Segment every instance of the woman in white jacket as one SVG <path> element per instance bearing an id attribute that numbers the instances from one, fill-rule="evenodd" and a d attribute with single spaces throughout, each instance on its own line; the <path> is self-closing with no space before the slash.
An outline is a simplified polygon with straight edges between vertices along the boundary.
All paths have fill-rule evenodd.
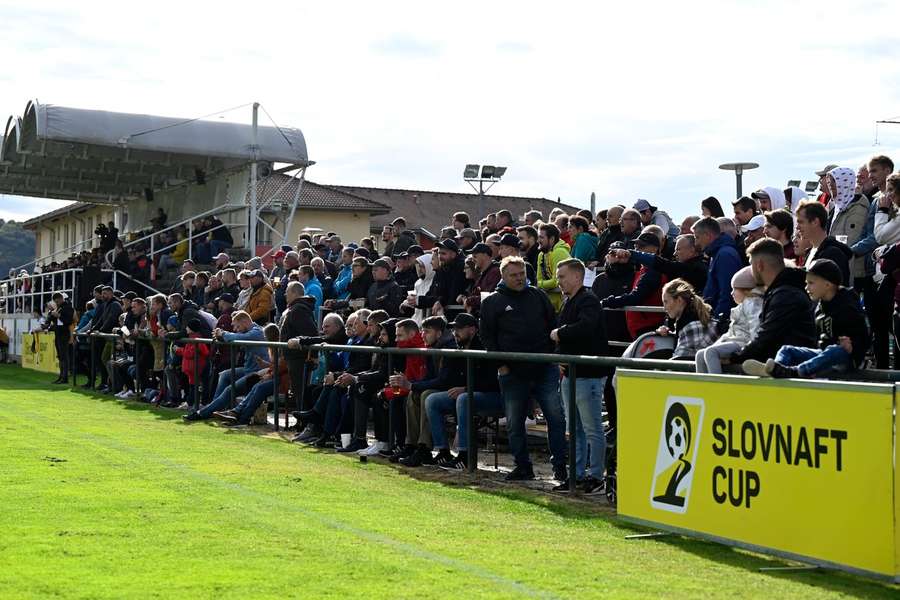
<path id="1" fill-rule="evenodd" d="M 759 325 L 763 302 L 764 289 L 756 283 L 749 265 L 735 273 L 731 282 L 733 297 L 737 305 L 731 311 L 729 329 L 714 344 L 698 351 L 695 356 L 696 373 L 722 373 L 721 360 L 731 356 L 752 340 Z"/>
<path id="2" fill-rule="evenodd" d="M 427 316 L 425 309 L 419 307 L 421 304 L 421 298 L 427 296 L 433 282 L 435 275 L 431 260 L 432 254 L 425 254 L 416 259 L 415 267 L 418 275 L 418 279 L 414 284 L 414 289 L 403 304 L 408 312 L 410 308 L 414 309 L 412 318 L 417 324 L 421 325 L 423 321 Z"/>

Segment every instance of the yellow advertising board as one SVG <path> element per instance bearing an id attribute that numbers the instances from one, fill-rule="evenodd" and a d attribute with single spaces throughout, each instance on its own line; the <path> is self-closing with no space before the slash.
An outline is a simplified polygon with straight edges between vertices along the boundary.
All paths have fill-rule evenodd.
<path id="1" fill-rule="evenodd" d="M 627 520 L 802 560 L 896 579 L 900 573 L 900 552 L 895 525 L 900 519 L 895 497 L 900 491 L 894 472 L 894 386 L 888 385 L 839 382 L 757 379 L 746 377 L 618 370 L 618 513 Z"/>
<path id="2" fill-rule="evenodd" d="M 21 358 L 23 367 L 44 372 L 57 373 L 59 369 L 55 347 L 55 334 L 51 332 L 39 332 L 37 333 L 23 333 L 21 339 Z"/>

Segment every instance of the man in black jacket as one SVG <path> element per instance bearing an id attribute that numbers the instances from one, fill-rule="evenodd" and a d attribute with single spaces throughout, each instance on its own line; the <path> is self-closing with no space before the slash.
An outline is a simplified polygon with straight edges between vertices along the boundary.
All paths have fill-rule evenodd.
<path id="1" fill-rule="evenodd" d="M 559 316 L 559 327 L 551 331 L 550 338 L 557 343 L 560 354 L 600 356 L 606 355 L 608 347 L 601 304 L 592 291 L 583 285 L 585 270 L 584 264 L 579 259 L 568 259 L 557 264 L 557 280 L 565 298 Z M 578 420 L 576 424 L 576 478 L 580 481 L 585 494 L 594 494 L 603 490 L 605 463 L 606 441 L 602 420 L 604 388 L 612 370 L 607 367 L 588 365 L 577 365 L 575 369 L 575 394 L 574 403 L 577 408 Z M 563 365 L 561 387 L 563 406 L 566 411 L 571 403 L 569 384 L 572 374 L 569 366 Z M 569 491 L 569 483 L 566 477 L 554 490 L 564 492 Z M 588 446 L 590 446 L 590 470 L 585 478 Z M 567 419 L 575 417 L 567 412 Z"/>
<path id="2" fill-rule="evenodd" d="M 816 330 L 819 338 L 818 349 L 785 345 L 778 350 L 776 357 L 765 362 L 750 360 L 744 362 L 743 369 L 748 374 L 781 378 L 805 378 L 832 371 L 854 370 L 862 364 L 869 345 L 869 334 L 865 316 L 858 295 L 850 288 L 842 286 L 843 275 L 837 264 L 828 259 L 818 259 L 809 265 L 806 276 L 806 288 L 812 300 L 818 302 L 815 318 Z"/>
<path id="3" fill-rule="evenodd" d="M 122 311 L 122 307 L 118 300 L 114 297 L 113 288 L 109 286 L 103 286 L 101 294 L 103 305 L 96 310 L 101 313 L 98 321 L 92 321 L 90 332 L 111 334 L 113 329 L 118 326 L 118 318 Z M 108 382 L 109 375 L 105 365 L 113 349 L 113 343 L 101 339 L 94 342 L 94 363 L 101 372 L 101 386 L 100 391 L 104 391 L 108 386 L 103 382 Z M 81 387 L 93 389 L 95 373 L 90 373 L 88 382 Z"/>
<path id="4" fill-rule="evenodd" d="M 56 308 L 48 315 L 51 322 L 51 328 L 55 336 L 55 346 L 60 370 L 58 378 L 52 383 L 63 384 L 68 383 L 69 359 L 71 333 L 70 328 L 74 320 L 74 309 L 68 299 L 60 292 L 56 292 L 51 296 Z"/>
<path id="5" fill-rule="evenodd" d="M 441 467 L 450 470 L 465 470 L 468 460 L 468 414 L 466 410 L 467 397 L 465 377 L 465 361 L 460 361 L 454 375 L 460 378 L 444 391 L 435 392 L 429 395 L 425 402 L 425 410 L 430 428 L 433 447 L 438 451 L 435 461 Z M 475 414 L 498 417 L 505 414 L 505 406 L 498 384 L 496 362 L 485 360 L 475 360 L 474 365 L 474 374 L 472 406 Z M 451 325 L 457 348 L 468 350 L 483 350 L 484 346 L 478 334 L 478 321 L 470 313 L 459 313 Z M 457 457 L 451 454 L 444 424 L 444 417 L 456 413 L 456 425 L 459 451 Z"/>
<path id="6" fill-rule="evenodd" d="M 623 241 L 624 237 L 621 224 L 621 218 L 625 207 L 616 205 L 608 209 L 607 214 L 607 228 L 599 234 L 597 245 L 597 257 L 599 261 L 603 262 L 613 243 Z"/>
<path id="7" fill-rule="evenodd" d="M 481 336 L 485 346 L 489 351 L 542 353 L 553 352 L 550 333 L 556 326 L 555 310 L 543 290 L 526 285 L 525 261 L 518 257 L 506 257 L 501 264 L 502 282 L 498 285 L 497 290 L 482 302 L 480 325 Z M 507 480 L 529 480 L 535 478 L 528 451 L 525 421 L 532 395 L 536 398 L 547 421 L 548 439 L 555 478 L 560 481 L 566 479 L 565 423 L 559 393 L 559 372 L 557 366 L 549 364 L 507 362 L 500 364 L 497 372 L 505 404 L 509 444 L 517 467 L 507 475 Z"/>
<path id="8" fill-rule="evenodd" d="M 306 296 L 303 284 L 297 281 L 289 281 L 285 287 L 285 295 L 286 309 L 282 314 L 280 326 L 280 341 L 284 342 L 303 336 L 315 336 L 317 332 L 316 320 L 313 312 L 314 301 L 312 297 Z M 306 359 L 307 355 L 305 351 L 289 347 L 284 351 L 284 356 L 287 362 L 291 384 L 291 392 L 295 402 L 299 399 L 305 382 L 303 376 L 303 363 Z"/>
<path id="9" fill-rule="evenodd" d="M 804 289 L 805 275 L 803 270 L 784 267 L 783 246 L 777 241 L 767 237 L 756 242 L 747 249 L 753 274 L 759 284 L 766 287 L 760 321 L 755 338 L 730 358 L 731 363 L 737 364 L 750 359 L 761 361 L 773 358 L 783 345 L 814 347 L 816 340 L 813 307 Z"/>
<path id="10" fill-rule="evenodd" d="M 657 272 L 667 276 L 669 280 L 681 278 L 690 283 L 697 294 L 702 294 L 705 287 L 708 275 L 708 264 L 703 255 L 697 246 L 693 234 L 686 234 L 678 237 L 675 244 L 674 252 L 675 260 L 668 260 L 656 254 L 624 250 L 612 250 L 613 254 L 619 259 L 627 261 L 633 264 L 645 265 Z"/>
<path id="11" fill-rule="evenodd" d="M 440 304 L 444 308 L 456 304 L 457 299 L 463 292 L 466 286 L 464 257 L 455 240 L 451 239 L 445 239 L 439 243 L 437 247 L 433 249 L 432 262 L 435 272 L 433 288 Z"/>
<path id="12" fill-rule="evenodd" d="M 375 261 L 372 266 L 373 284 L 368 288 L 366 303 L 366 307 L 372 310 L 384 310 L 392 317 L 398 317 L 400 313 L 400 304 L 406 299 L 406 294 L 392 277 L 392 267 L 388 259 L 382 258 Z"/>
<path id="13" fill-rule="evenodd" d="M 404 252 L 408 251 L 409 247 L 417 243 L 414 234 L 406 229 L 407 224 L 403 217 L 396 217 L 391 224 L 393 230 L 394 242 L 391 252 L 391 256 L 398 255 Z"/>
<path id="14" fill-rule="evenodd" d="M 797 229 L 801 237 L 809 240 L 813 244 L 805 260 L 807 265 L 818 259 L 828 259 L 834 262 L 840 269 L 843 276 L 843 285 L 848 287 L 852 284 L 851 280 L 850 261 L 853 257 L 853 253 L 850 247 L 827 234 L 827 228 L 828 214 L 824 206 L 815 201 L 808 201 L 801 204 L 797 212 Z"/>

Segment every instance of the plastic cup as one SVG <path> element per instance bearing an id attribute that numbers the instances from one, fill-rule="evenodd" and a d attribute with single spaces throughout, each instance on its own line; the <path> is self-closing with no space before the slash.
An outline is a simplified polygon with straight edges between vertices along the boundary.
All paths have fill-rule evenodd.
<path id="1" fill-rule="evenodd" d="M 341 434 L 341 439 L 342 447 L 346 448 L 346 447 L 350 445 L 352 436 L 352 434 Z"/>

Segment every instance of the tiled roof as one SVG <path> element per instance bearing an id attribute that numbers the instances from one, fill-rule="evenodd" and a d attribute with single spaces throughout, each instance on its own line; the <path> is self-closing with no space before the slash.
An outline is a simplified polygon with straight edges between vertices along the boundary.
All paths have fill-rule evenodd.
<path id="1" fill-rule="evenodd" d="M 306 180 L 303 184 L 298 205 L 299 209 L 312 209 L 368 212 L 374 215 L 381 215 L 390 212 L 391 207 L 373 200 L 330 186 L 325 186 Z M 286 175 L 276 174 L 261 180 L 257 190 L 258 201 L 262 203 L 274 196 L 276 200 L 289 205 L 293 202 L 299 180 L 291 178 Z"/>
<path id="2" fill-rule="evenodd" d="M 450 225 L 449 220 L 454 212 L 463 211 L 469 213 L 474 225 L 482 217 L 479 213 L 479 198 L 477 194 L 381 188 L 335 185 L 327 185 L 332 189 L 362 197 L 390 207 L 389 213 L 374 216 L 371 220 L 372 231 L 377 231 L 397 217 L 401 216 L 405 218 L 409 227 L 423 227 L 434 233 L 439 233 L 442 227 Z M 486 213 L 507 209 L 511 211 L 515 219 L 519 219 L 526 211 L 534 209 L 541 211 L 546 219 L 552 209 L 559 207 L 571 214 L 579 208 L 544 198 L 505 196 L 486 194 L 484 198 L 484 209 Z"/>

